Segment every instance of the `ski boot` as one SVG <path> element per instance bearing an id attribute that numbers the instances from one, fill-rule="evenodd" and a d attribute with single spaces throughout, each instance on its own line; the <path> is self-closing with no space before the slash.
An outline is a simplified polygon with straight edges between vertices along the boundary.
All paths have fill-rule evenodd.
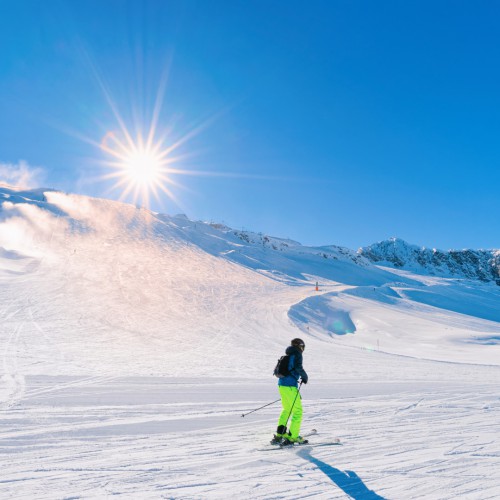
<path id="1" fill-rule="evenodd" d="M 296 444 L 299 445 L 308 444 L 308 440 L 303 438 L 304 437 L 299 436 L 296 438 L 292 438 L 289 432 L 287 434 L 283 436 L 283 440 L 282 441 L 281 446 L 292 446 Z"/>
<path id="2" fill-rule="evenodd" d="M 281 445 L 284 437 L 287 431 L 286 426 L 282 425 L 278 426 L 276 434 L 275 433 L 270 443 L 273 445 Z"/>
<path id="3" fill-rule="evenodd" d="M 282 443 L 283 439 L 283 435 L 277 434 L 275 434 L 272 439 L 271 438 L 270 444 L 275 445 L 279 445 Z"/>

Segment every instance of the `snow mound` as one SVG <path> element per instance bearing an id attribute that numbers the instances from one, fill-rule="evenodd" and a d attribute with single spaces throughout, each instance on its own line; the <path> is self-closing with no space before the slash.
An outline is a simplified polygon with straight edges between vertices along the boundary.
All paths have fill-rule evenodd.
<path id="1" fill-rule="evenodd" d="M 349 312 L 336 306 L 332 296 L 328 294 L 310 297 L 291 307 L 288 313 L 289 318 L 303 331 L 309 333 L 310 329 L 309 325 L 313 325 L 330 334 L 343 335 L 356 332 L 356 328 L 350 316 Z"/>

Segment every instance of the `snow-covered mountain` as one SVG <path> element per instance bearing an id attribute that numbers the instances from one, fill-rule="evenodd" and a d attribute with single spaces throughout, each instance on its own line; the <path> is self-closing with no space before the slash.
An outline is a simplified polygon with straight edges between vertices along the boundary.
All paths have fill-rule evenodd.
<path id="1" fill-rule="evenodd" d="M 439 272 L 426 266 L 399 265 L 338 246 L 308 247 L 289 240 L 156 213 L 127 204 L 43 189 L 29 190 L 0 187 L 0 452 L 9 457 L 2 469 L 0 498 L 103 498 L 119 494 L 128 498 L 225 499 L 359 498 L 497 498 L 500 494 L 498 429 L 500 368 L 500 287 L 478 275 L 472 256 L 468 273 Z M 304 430 L 318 428 L 317 446 L 273 458 L 265 446 L 276 427 L 279 406 L 267 404 L 278 397 L 271 369 L 293 337 L 305 339 L 304 362 L 310 381 L 302 390 L 305 412 Z M 320 447 L 337 435 L 346 446 Z M 263 409 L 242 419 L 242 413 L 264 405 Z"/>
<path id="2" fill-rule="evenodd" d="M 460 267 L 451 267 L 458 257 L 418 249 L 397 240 L 357 252 L 337 246 L 308 247 L 293 241 L 187 219 L 187 217 L 158 214 L 123 203 L 41 189 L 26 191 L 5 187 L 0 189 L 0 272 L 4 285 L 4 297 L 19 304 L 20 310 L 39 311 L 38 323 L 29 322 L 34 335 L 33 345 L 40 341 L 39 325 L 48 325 L 59 355 L 74 360 L 75 351 L 82 350 L 87 364 L 161 374 L 166 372 L 161 359 L 166 355 L 159 347 L 166 338 L 187 349 L 196 344 L 200 358 L 220 346 L 211 339 L 223 339 L 228 351 L 247 359 L 246 339 L 256 336 L 272 350 L 282 340 L 301 331 L 324 342 L 344 336 L 343 343 L 359 346 L 391 339 L 383 345 L 388 352 L 410 355 L 423 330 L 446 341 L 448 349 L 437 351 L 425 341 L 419 355 L 431 359 L 468 359 L 477 362 L 492 362 L 494 353 L 473 347 L 490 341 L 500 322 L 499 287 L 482 284 L 495 253 L 469 253 L 483 256 L 481 261 L 471 257 Z M 435 309 L 468 316 L 467 327 L 449 331 L 435 315 Z M 183 354 L 167 354 L 170 374 L 185 361 Z M 274 320 L 258 325 L 241 318 L 254 317 L 256 308 Z M 52 370 L 66 371 L 67 365 L 48 353 L 46 359 Z M 419 320 L 413 320 L 403 333 L 400 326 L 415 307 L 420 308 Z M 466 282 L 430 279 L 446 271 L 445 276 L 483 280 Z M 425 255 L 434 263 L 443 258 L 447 265 L 429 267 L 420 256 Z M 220 374 L 232 371 L 230 359 L 220 363 Z M 96 345 L 114 345 L 103 358 Z M 128 360 L 130 351 L 143 351 L 143 356 Z M 386 326 L 382 328 L 372 319 L 383 315 Z M 421 328 L 416 323 L 430 320 L 434 326 Z M 30 369 L 42 370 L 40 359 Z M 374 264 L 394 264 L 395 270 Z M 482 319 L 495 323 L 484 327 Z M 205 373 L 201 362 L 197 373 Z M 405 273 L 395 268 L 413 269 Z M 388 322 L 388 306 L 393 316 Z"/>
<path id="3" fill-rule="evenodd" d="M 431 249 L 410 244 L 399 238 L 391 238 L 359 249 L 358 254 L 377 264 L 393 266 L 397 268 L 410 270 L 431 275 L 470 279 L 475 279 L 485 282 L 497 282 L 500 286 L 500 250 L 473 250 L 469 249 L 444 251 L 436 249 Z"/>

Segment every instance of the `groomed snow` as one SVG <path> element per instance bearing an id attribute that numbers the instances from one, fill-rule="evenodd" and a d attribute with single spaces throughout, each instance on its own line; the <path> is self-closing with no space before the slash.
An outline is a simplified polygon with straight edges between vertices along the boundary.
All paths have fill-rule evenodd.
<path id="1" fill-rule="evenodd" d="M 337 247 L 309 248 L 291 241 L 238 234 L 226 228 L 148 212 L 129 205 L 46 190 L 28 191 L 0 188 L 0 337 L 2 349 L 0 391 L 1 498 L 103 498 L 118 494 L 125 498 L 217 499 L 230 498 L 483 499 L 500 497 L 500 396 L 500 347 L 499 286 L 470 281 L 435 277 L 374 266 L 351 251 Z M 277 403 L 243 418 L 241 414 L 279 398 L 271 372 L 290 339 L 299 336 L 307 342 L 304 357 L 311 383 L 303 387 L 304 433 L 315 427 L 320 432 L 310 440 L 319 445 L 339 436 L 342 445 L 273 450 L 267 444 L 275 429 L 279 408 Z"/>

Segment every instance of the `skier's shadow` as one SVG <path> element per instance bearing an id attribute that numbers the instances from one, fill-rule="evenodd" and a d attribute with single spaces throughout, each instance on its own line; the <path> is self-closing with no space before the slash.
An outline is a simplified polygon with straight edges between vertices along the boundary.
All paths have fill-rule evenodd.
<path id="1" fill-rule="evenodd" d="M 348 495 L 355 500 L 385 500 L 384 498 L 368 488 L 357 474 L 352 471 L 342 471 L 312 456 L 310 450 L 304 448 L 303 450 L 299 450 L 297 454 L 315 465 L 334 483 Z"/>

